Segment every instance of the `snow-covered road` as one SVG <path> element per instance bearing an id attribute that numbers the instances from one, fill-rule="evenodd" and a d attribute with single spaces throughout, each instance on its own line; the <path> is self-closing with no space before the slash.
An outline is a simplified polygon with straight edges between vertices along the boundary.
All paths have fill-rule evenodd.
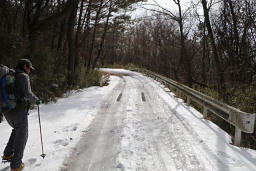
<path id="1" fill-rule="evenodd" d="M 73 171 L 77 170 L 100 171 L 104 170 L 111 171 L 115 170 L 140 171 L 174 171 L 178 170 L 187 171 L 215 170 L 222 171 L 243 171 L 256 170 L 256 158 L 246 154 L 246 152 L 229 144 L 230 138 L 228 135 L 215 125 L 206 120 L 202 119 L 202 115 L 176 98 L 169 92 L 168 92 L 158 83 L 149 78 L 130 72 L 114 72 L 111 70 L 110 72 L 121 75 L 120 82 L 108 96 L 103 106 L 94 121 L 90 126 L 87 132 L 81 140 L 72 157 L 73 159 L 68 170 Z"/>
<path id="2" fill-rule="evenodd" d="M 144 76 L 138 73 L 124 70 L 104 69 L 105 72 L 110 72 L 119 76 L 111 76 L 111 81 L 109 86 L 101 88 L 97 87 L 89 88 L 73 94 L 70 97 L 59 100 L 56 104 L 51 104 L 42 106 L 42 119 L 47 155 L 45 159 L 40 158 L 40 148 L 36 110 L 32 111 L 30 117 L 30 136 L 24 158 L 26 167 L 25 171 L 31 170 L 46 171 L 66 170 L 73 171 L 77 170 L 82 171 L 256 171 L 256 151 L 248 149 L 240 148 L 230 145 L 231 137 L 217 126 L 209 121 L 203 119 L 201 114 L 193 108 L 188 106 L 160 84 L 152 79 Z M 6 143 L 10 129 L 7 123 L 5 122 L 0 125 L 0 135 L 5 140 L 0 142 L 0 148 L 3 149 Z M 8 170 L 8 165 L 0 165 L 0 171 Z"/>

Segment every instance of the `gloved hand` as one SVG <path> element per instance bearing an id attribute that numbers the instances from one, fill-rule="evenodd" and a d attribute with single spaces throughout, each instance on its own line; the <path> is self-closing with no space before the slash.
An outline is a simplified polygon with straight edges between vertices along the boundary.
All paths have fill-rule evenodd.
<path id="1" fill-rule="evenodd" d="M 40 99 L 36 101 L 37 106 L 38 105 L 42 104 L 42 101 Z"/>

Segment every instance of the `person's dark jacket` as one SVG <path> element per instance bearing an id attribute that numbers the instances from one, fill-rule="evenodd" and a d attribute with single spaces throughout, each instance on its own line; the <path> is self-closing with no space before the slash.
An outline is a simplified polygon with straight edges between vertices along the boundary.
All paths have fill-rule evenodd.
<path id="1" fill-rule="evenodd" d="M 3 120 L 3 115 L 4 114 L 0 113 L 0 124 Z"/>
<path id="2" fill-rule="evenodd" d="M 15 71 L 15 96 L 17 100 L 17 104 L 16 108 L 23 108 L 27 110 L 29 109 L 29 104 L 31 103 L 35 103 L 38 99 L 39 98 L 35 95 L 34 94 L 31 89 L 29 76 L 28 75 L 23 69 L 16 68 Z"/>

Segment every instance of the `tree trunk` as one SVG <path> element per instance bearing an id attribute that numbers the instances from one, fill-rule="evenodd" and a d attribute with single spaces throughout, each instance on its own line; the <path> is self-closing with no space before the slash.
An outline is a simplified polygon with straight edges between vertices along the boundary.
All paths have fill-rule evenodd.
<path id="1" fill-rule="evenodd" d="M 217 67 L 218 81 L 218 89 L 220 94 L 222 98 L 226 95 L 225 94 L 226 89 L 224 83 L 224 75 L 221 63 L 220 62 L 218 53 L 217 48 L 215 43 L 215 39 L 213 33 L 212 26 L 211 28 L 211 23 L 209 18 L 209 14 L 207 6 L 207 1 L 205 0 L 201 0 L 202 4 L 204 13 L 205 23 L 208 31 L 208 35 L 210 39 L 210 43 L 212 47 L 213 55 L 215 61 L 216 69 Z"/>
<path id="2" fill-rule="evenodd" d="M 228 0 L 229 5 L 230 9 L 233 22 L 234 27 L 233 25 L 235 38 L 236 54 L 239 55 L 239 41 L 240 43 L 239 38 L 239 36 L 237 24 L 237 17 L 234 11 L 233 5 L 231 0 Z"/>
<path id="3" fill-rule="evenodd" d="M 11 32 L 12 34 L 12 26 L 10 18 L 10 15 L 7 9 L 10 8 L 7 3 L 9 3 L 5 0 L 1 0 L 0 5 L 1 11 L 4 17 L 7 27 L 6 31 L 10 34 Z"/>
<path id="4" fill-rule="evenodd" d="M 188 86 L 192 87 L 192 75 L 191 62 L 191 58 L 188 56 L 186 47 L 185 43 L 185 39 L 183 25 L 182 11 L 181 7 L 180 0 L 177 0 L 177 4 L 179 8 L 179 20 L 178 20 L 180 31 L 180 43 L 181 45 L 180 50 L 180 54 L 181 58 L 180 58 L 186 72 L 185 79 L 186 77 L 186 81 L 188 85 Z"/>
<path id="5" fill-rule="evenodd" d="M 78 0 L 76 4 L 73 8 L 69 17 L 68 24 L 69 24 L 67 32 L 68 50 L 68 83 L 68 84 L 71 88 L 74 84 L 75 78 L 74 80 L 75 72 L 75 58 L 74 60 L 75 54 L 74 39 L 73 37 L 74 27 L 76 19 L 77 10 L 78 6 Z"/>
<path id="6" fill-rule="evenodd" d="M 60 24 L 60 30 L 59 34 L 58 41 L 57 49 L 58 51 L 63 50 L 65 35 L 67 34 L 65 34 L 67 29 L 67 25 L 66 20 L 65 18 Z"/>
<path id="7" fill-rule="evenodd" d="M 80 68 L 81 70 L 80 61 L 80 45 L 79 41 L 82 28 L 82 18 L 83 14 L 84 2 L 86 0 L 82 0 L 80 4 L 80 9 L 79 13 L 78 22 L 76 33 L 75 39 L 74 54 L 74 64 L 76 67 L 74 68 L 75 76 L 75 81 L 79 82 L 80 78 Z"/>
<path id="8" fill-rule="evenodd" d="M 80 43 L 80 47 L 81 46 L 85 45 L 85 42 L 88 35 L 90 31 L 90 26 L 89 26 L 90 24 L 91 16 L 92 0 L 89 0 L 87 7 L 87 8 L 83 22 L 83 26 L 85 22 L 84 30 L 85 30 L 83 35 L 84 35 Z M 86 63 L 86 59 L 84 57 L 84 63 Z M 85 19 L 86 17 L 86 21 Z"/>
<path id="9" fill-rule="evenodd" d="M 201 68 L 201 74 L 202 82 L 203 84 L 207 84 L 206 81 L 207 80 L 206 77 L 206 67 L 205 62 L 206 58 L 210 58 L 209 57 L 208 47 L 207 49 L 208 42 L 206 36 L 206 27 L 204 22 L 203 25 L 204 23 L 203 32 L 203 37 L 202 41 L 203 47 L 202 57 L 201 66 L 202 70 Z"/>
<path id="10" fill-rule="evenodd" d="M 105 0 L 101 0 L 96 16 L 94 25 L 94 29 L 92 37 L 92 41 L 91 48 L 90 48 L 88 60 L 87 65 L 86 73 L 88 73 L 90 70 L 91 66 L 91 62 L 94 48 L 95 44 L 96 35 L 98 23 L 100 13 L 101 13 L 103 2 Z"/>
<path id="11" fill-rule="evenodd" d="M 98 49 L 97 55 L 93 63 L 93 65 L 92 69 L 95 69 L 98 59 L 99 60 L 101 53 L 103 49 L 104 44 L 107 30 L 108 30 L 109 19 L 112 11 L 112 0 L 110 0 L 109 12 L 108 12 L 106 24 L 105 23 L 103 34 L 101 38 L 101 42 L 100 45 Z"/>

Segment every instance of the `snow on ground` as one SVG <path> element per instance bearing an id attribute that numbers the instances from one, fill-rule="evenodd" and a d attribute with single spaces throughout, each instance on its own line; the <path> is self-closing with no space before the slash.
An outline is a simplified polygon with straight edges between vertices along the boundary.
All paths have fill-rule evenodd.
<path id="1" fill-rule="evenodd" d="M 256 151 L 244 148 L 240 148 L 230 145 L 231 137 L 217 126 L 209 121 L 203 119 L 201 114 L 193 108 L 186 105 L 182 100 L 175 98 L 174 94 L 165 91 L 164 86 L 150 78 L 146 78 L 139 74 L 131 72 L 133 77 L 126 79 L 129 81 L 136 80 L 132 85 L 136 83 L 142 84 L 138 77 L 142 77 L 144 89 L 149 91 L 146 98 L 152 102 L 147 104 L 148 109 L 139 113 L 133 111 L 139 111 L 138 101 L 133 101 L 133 98 L 128 98 L 126 104 L 127 112 L 123 121 L 123 127 L 121 139 L 121 150 L 118 157 L 119 164 L 116 170 L 132 170 L 138 168 L 135 161 L 144 160 L 148 166 L 146 170 L 170 170 L 174 171 L 179 170 L 184 170 L 182 165 L 186 165 L 186 171 L 191 170 L 196 171 L 201 170 L 236 171 L 252 171 L 256 170 Z M 111 81 L 109 86 L 103 87 L 93 87 L 73 93 L 68 97 L 60 99 L 55 103 L 40 106 L 41 118 L 46 159 L 40 158 L 41 150 L 38 122 L 37 110 L 31 110 L 29 117 L 29 137 L 24 157 L 25 166 L 25 171 L 52 171 L 61 170 L 64 161 L 69 155 L 71 151 L 79 140 L 82 134 L 87 131 L 87 128 L 95 117 L 105 97 L 111 92 L 121 79 L 119 77 L 111 76 Z M 4 122 L 0 124 L 1 133 L 0 150 L 3 151 L 8 139 L 11 129 L 7 123 Z M 105 69 L 105 71 L 114 71 L 116 74 L 121 73 L 129 77 L 128 71 L 122 70 Z M 154 160 L 163 160 L 167 168 L 163 169 L 161 165 L 154 166 Z M 5 171 L 9 170 L 8 165 L 0 163 L 0 171 Z M 150 151 L 151 146 L 150 142 L 155 144 L 158 151 Z M 128 87 L 129 97 L 137 93 Z M 150 124 L 147 117 L 152 117 L 156 119 L 151 122 L 155 125 Z M 157 137 L 164 142 L 159 143 L 154 137 Z M 159 158 L 152 158 L 153 154 L 158 154 Z M 152 132 L 151 136 L 145 130 Z M 164 145 L 159 147 L 158 143 Z M 159 100 L 154 102 L 154 98 Z M 144 114 L 151 114 L 147 115 L 141 116 Z"/>
<path id="2" fill-rule="evenodd" d="M 39 127 L 37 111 L 36 109 L 31 111 L 29 117 L 29 136 L 24 155 L 23 162 L 25 162 L 25 171 L 57 171 L 62 165 L 64 160 L 69 154 L 71 150 L 79 140 L 83 133 L 94 118 L 101 105 L 104 98 L 116 85 L 118 83 L 119 77 L 111 77 L 109 86 L 101 87 L 93 87 L 76 92 L 65 98 L 60 99 L 55 103 L 48 104 L 40 106 L 41 122 L 42 126 L 44 149 L 46 156 L 43 160 L 40 156 L 41 154 L 41 149 Z M 3 151 L 8 140 L 11 130 L 11 128 L 5 120 L 4 122 L 0 123 L 0 138 L 1 136 L 0 145 L 0 150 Z M 5 171 L 9 170 L 9 164 L 0 163 L 0 171 Z"/>
<path id="3" fill-rule="evenodd" d="M 99 70 L 107 73 L 111 73 L 113 75 L 117 74 L 115 75 L 121 75 L 126 76 L 124 75 L 129 75 L 129 76 L 134 74 L 136 73 L 123 69 L 116 69 L 106 68 L 102 68 Z"/>

